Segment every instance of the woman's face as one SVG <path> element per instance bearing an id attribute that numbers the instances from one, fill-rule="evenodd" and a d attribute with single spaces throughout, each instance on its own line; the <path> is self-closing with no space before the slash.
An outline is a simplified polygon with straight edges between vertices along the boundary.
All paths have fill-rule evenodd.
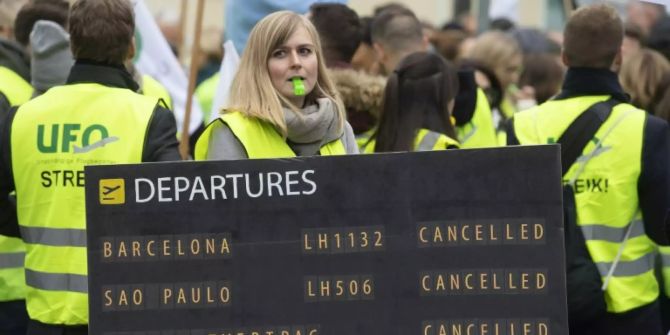
<path id="1" fill-rule="evenodd" d="M 308 32 L 304 27 L 299 27 L 293 33 L 286 42 L 271 52 L 268 62 L 268 69 L 273 86 L 279 93 L 293 103 L 296 107 L 303 107 L 305 96 L 311 92 L 316 84 L 318 72 L 318 60 L 316 54 L 316 48 L 313 41 Z M 294 92 L 294 86 L 292 80 L 295 78 L 300 78 L 304 84 L 304 95 L 296 95 Z"/>
<path id="2" fill-rule="evenodd" d="M 502 62 L 501 66 L 495 71 L 498 78 L 502 87 L 506 89 L 512 84 L 516 85 L 519 80 L 522 67 L 522 57 L 519 55 L 515 55 L 506 61 Z"/>

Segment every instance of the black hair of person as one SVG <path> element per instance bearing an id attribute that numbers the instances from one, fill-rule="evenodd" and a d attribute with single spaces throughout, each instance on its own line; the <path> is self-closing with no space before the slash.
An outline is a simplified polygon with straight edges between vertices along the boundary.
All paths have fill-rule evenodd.
<path id="1" fill-rule="evenodd" d="M 335 62 L 350 63 L 354 54 L 358 48 L 361 41 L 361 22 L 356 12 L 345 5 L 337 3 L 315 3 L 310 8 L 311 15 L 310 20 L 315 27 L 321 38 L 322 46 L 328 66 L 333 66 Z"/>
<path id="2" fill-rule="evenodd" d="M 449 103 L 453 101 L 458 91 L 458 77 L 456 68 L 442 57 L 434 53 L 421 52 L 410 55 L 403 59 L 389 78 L 386 86 L 380 122 L 374 138 L 376 139 L 375 152 L 413 151 L 415 137 L 418 131 L 423 128 L 456 138 L 455 130 L 450 119 Z"/>

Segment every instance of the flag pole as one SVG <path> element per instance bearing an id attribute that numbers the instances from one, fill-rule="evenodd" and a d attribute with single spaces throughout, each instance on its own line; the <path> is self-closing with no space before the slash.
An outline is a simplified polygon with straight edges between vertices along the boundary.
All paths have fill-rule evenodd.
<path id="1" fill-rule="evenodd" d="M 178 52 L 178 58 L 180 63 L 184 64 L 185 45 L 186 25 L 187 17 L 186 19 L 187 9 L 187 0 L 181 0 L 180 7 L 179 25 L 178 44 L 177 48 Z"/>
<path id="2" fill-rule="evenodd" d="M 197 5 L 196 13 L 195 30 L 189 70 L 189 78 L 186 103 L 179 150 L 181 155 L 182 159 L 189 159 L 189 129 L 193 98 L 193 94 L 195 87 L 196 77 L 198 72 L 196 67 L 200 50 L 200 37 L 202 28 L 202 24 L 204 7 L 204 0 L 198 0 Z"/>

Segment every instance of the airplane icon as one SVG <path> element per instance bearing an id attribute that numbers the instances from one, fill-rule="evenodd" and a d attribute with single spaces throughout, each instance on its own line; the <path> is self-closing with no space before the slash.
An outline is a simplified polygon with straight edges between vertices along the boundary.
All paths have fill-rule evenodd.
<path id="1" fill-rule="evenodd" d="M 125 183 L 123 179 L 101 179 L 99 182 L 100 204 L 107 205 L 116 205 L 125 203 Z"/>
<path id="2" fill-rule="evenodd" d="M 103 194 L 104 195 L 108 195 L 113 192 L 121 188 L 121 185 L 119 185 L 115 187 L 103 186 L 104 189 Z"/>

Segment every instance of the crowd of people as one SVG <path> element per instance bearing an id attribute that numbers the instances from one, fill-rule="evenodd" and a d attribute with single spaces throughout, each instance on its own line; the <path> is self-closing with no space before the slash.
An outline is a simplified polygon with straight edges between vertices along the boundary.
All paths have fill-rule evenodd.
<path id="1" fill-rule="evenodd" d="M 355 11 L 341 3 L 316 3 L 304 14 L 276 8 L 256 22 L 244 38 L 240 64 L 231 85 L 228 102 L 216 119 L 194 134 L 194 160 L 226 160 L 495 147 L 507 145 L 562 144 L 564 203 L 571 204 L 579 238 L 566 235 L 567 298 L 571 334 L 666 334 L 670 329 L 670 141 L 670 20 L 663 5 L 635 1 L 629 4 L 625 25 L 615 8 L 602 4 L 579 7 L 569 18 L 561 35 L 518 26 L 506 19 L 492 20 L 490 30 L 478 33 L 471 17 L 461 16 L 439 28 L 421 21 L 410 9 L 396 2 L 377 8 L 372 17 L 359 17 Z M 182 161 L 170 96 L 160 83 L 134 69 L 132 62 L 135 52 L 133 7 L 129 0 L 77 0 L 71 5 L 65 0 L 0 1 L 0 285 L 0 334 L 87 334 L 88 314 L 84 165 Z M 198 96 L 213 97 L 218 74 L 198 88 Z M 575 257 L 571 247 L 584 251 Z"/>

